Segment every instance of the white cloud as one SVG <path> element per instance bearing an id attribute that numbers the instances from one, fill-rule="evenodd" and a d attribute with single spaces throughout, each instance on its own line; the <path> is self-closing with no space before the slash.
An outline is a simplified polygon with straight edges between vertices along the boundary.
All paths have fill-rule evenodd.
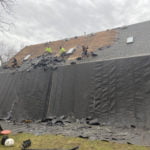
<path id="1" fill-rule="evenodd" d="M 14 7 L 13 16 L 6 17 L 10 20 L 15 24 L 15 28 L 11 28 L 11 31 L 5 35 L 0 34 L 0 41 L 2 40 L 18 47 L 19 47 L 20 43 L 33 44 L 38 43 L 55 40 L 63 38 L 82 34 L 85 32 L 90 33 L 99 31 L 118 26 L 130 24 L 143 21 L 150 19 L 150 10 L 149 8 L 150 4 L 150 0 L 131 0 L 133 1 L 127 0 L 106 0 L 108 1 L 100 0 L 63 0 L 65 1 L 59 0 L 27 0 L 25 1 L 21 0 L 17 0 L 17 1 Z"/>

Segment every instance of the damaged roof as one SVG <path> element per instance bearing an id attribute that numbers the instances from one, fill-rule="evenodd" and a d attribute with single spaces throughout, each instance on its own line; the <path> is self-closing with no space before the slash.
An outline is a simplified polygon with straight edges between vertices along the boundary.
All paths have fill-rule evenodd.
<path id="1" fill-rule="evenodd" d="M 30 55 L 32 56 L 28 59 L 32 59 L 42 55 L 45 53 L 45 48 L 50 47 L 52 48 L 53 54 L 57 56 L 59 53 L 59 48 L 60 46 L 64 47 L 67 51 L 72 48 L 74 48 L 77 50 L 67 59 L 71 60 L 75 59 L 80 56 L 81 56 L 82 50 L 82 45 L 88 46 L 89 50 L 90 51 L 94 51 L 100 48 L 110 46 L 115 41 L 117 33 L 115 30 L 107 30 L 107 31 L 95 33 L 96 34 L 91 34 L 84 36 L 76 37 L 78 36 L 73 37 L 73 38 L 50 42 L 39 44 L 28 46 L 27 46 L 20 51 L 20 52 L 16 54 L 15 58 L 16 58 L 19 64 L 22 64 L 23 61 L 26 56 Z M 9 64 L 11 61 L 10 59 L 10 61 Z"/>
<path id="2" fill-rule="evenodd" d="M 87 35 L 78 37 L 77 36 L 69 39 L 65 39 L 57 41 L 27 46 L 24 48 L 18 53 L 15 56 L 18 61 L 18 64 L 22 64 L 23 60 L 27 55 L 31 55 L 29 59 L 32 59 L 42 55 L 45 53 L 45 48 L 47 47 L 51 47 L 53 51 L 54 56 L 57 56 L 59 53 L 59 48 L 60 46 L 64 47 L 67 51 L 72 48 L 76 48 L 76 51 L 66 59 L 71 60 L 73 60 L 81 56 L 82 50 L 82 45 L 88 46 L 89 53 L 90 52 L 95 51 L 99 55 L 93 60 L 99 60 L 114 59 L 118 58 L 145 55 L 149 55 L 150 53 L 150 21 L 146 22 L 140 23 L 132 25 L 126 26 L 121 27 L 110 30 L 105 31 Z M 130 42 L 126 42 L 129 40 L 134 40 Z M 8 64 L 10 64 L 11 60 L 10 60 Z"/>

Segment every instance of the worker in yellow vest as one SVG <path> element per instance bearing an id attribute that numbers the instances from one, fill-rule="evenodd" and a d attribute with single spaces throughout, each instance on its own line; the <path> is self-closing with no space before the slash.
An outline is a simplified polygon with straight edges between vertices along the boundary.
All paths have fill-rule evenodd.
<path id="1" fill-rule="evenodd" d="M 66 52 L 65 48 L 64 48 L 60 46 L 60 48 L 59 52 L 61 57 L 64 57 L 66 53 Z"/>
<path id="2" fill-rule="evenodd" d="M 51 54 L 52 54 L 52 48 L 48 47 L 44 50 L 48 53 Z"/>

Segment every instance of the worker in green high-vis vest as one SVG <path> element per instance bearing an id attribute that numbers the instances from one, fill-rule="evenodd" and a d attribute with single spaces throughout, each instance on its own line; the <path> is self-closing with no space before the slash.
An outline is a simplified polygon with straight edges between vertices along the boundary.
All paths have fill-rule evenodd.
<path id="1" fill-rule="evenodd" d="M 48 47 L 45 49 L 46 52 L 51 54 L 52 52 L 52 48 Z"/>
<path id="2" fill-rule="evenodd" d="M 66 52 L 65 48 L 64 48 L 60 46 L 60 51 L 59 49 L 60 56 L 64 57 L 66 53 Z"/>

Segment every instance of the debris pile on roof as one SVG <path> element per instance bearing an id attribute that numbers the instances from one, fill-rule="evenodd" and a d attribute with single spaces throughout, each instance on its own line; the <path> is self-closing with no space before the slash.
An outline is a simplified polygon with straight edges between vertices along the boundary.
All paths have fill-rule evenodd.
<path id="1" fill-rule="evenodd" d="M 58 64 L 59 65 L 63 64 L 65 60 L 63 58 L 55 56 L 55 57 L 51 55 L 43 54 L 43 55 L 33 59 L 29 60 L 28 60 L 24 62 L 23 63 L 19 68 L 16 69 L 19 71 L 24 71 L 24 70 L 29 72 L 30 71 L 33 69 L 40 68 L 44 68 L 44 70 L 47 70 L 48 67 L 52 67 L 54 70 Z"/>

